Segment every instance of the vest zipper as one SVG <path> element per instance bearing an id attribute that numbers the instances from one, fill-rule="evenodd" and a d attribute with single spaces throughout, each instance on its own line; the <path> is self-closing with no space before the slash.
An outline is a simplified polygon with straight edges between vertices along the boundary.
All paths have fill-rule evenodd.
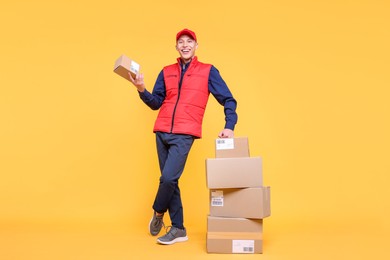
<path id="1" fill-rule="evenodd" d="M 180 79 L 178 87 L 178 95 L 177 100 L 175 104 L 172 116 L 172 120 L 170 133 L 172 133 L 173 132 L 174 122 L 175 115 L 177 106 L 180 98 L 182 82 L 185 74 L 187 70 L 185 70 L 185 64 L 183 64 L 183 66 L 180 71 Z"/>

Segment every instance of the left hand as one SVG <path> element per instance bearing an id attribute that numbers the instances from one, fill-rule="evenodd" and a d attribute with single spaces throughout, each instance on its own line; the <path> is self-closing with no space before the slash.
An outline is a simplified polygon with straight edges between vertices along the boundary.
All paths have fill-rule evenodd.
<path id="1" fill-rule="evenodd" d="M 219 133 L 218 137 L 221 138 L 233 138 L 234 136 L 234 131 L 230 129 L 224 128 L 226 129 L 224 129 Z"/>

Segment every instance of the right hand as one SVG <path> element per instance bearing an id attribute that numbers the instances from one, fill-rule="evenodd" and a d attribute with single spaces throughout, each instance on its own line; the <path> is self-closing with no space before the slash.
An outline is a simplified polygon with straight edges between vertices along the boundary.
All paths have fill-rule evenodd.
<path id="1" fill-rule="evenodd" d="M 133 78 L 130 72 L 128 72 L 130 80 L 135 87 L 136 87 L 139 92 L 143 92 L 145 89 L 144 78 L 143 74 L 137 73 L 135 78 Z"/>
<path id="2" fill-rule="evenodd" d="M 225 129 L 222 130 L 218 135 L 219 138 L 233 138 L 234 136 L 234 131 L 230 129 L 225 128 Z"/>

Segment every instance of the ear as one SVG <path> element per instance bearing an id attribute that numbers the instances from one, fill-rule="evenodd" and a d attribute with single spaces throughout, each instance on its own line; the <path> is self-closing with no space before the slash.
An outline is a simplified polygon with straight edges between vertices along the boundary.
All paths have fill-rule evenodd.
<path id="1" fill-rule="evenodd" d="M 196 43 L 195 48 L 196 51 L 198 48 L 198 43 Z"/>

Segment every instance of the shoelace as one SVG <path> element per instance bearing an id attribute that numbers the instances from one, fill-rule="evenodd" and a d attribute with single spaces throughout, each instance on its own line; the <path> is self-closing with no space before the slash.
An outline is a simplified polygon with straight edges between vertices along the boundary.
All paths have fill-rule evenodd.
<path id="1" fill-rule="evenodd" d="M 155 223 L 157 224 L 154 226 L 158 226 L 161 221 L 163 227 L 165 228 L 166 227 L 163 220 L 163 217 L 159 218 L 161 217 L 157 217 L 155 218 L 159 221 Z"/>
<path id="2" fill-rule="evenodd" d="M 169 233 L 171 230 L 172 226 L 165 226 L 164 224 L 164 226 L 166 233 Z"/>

